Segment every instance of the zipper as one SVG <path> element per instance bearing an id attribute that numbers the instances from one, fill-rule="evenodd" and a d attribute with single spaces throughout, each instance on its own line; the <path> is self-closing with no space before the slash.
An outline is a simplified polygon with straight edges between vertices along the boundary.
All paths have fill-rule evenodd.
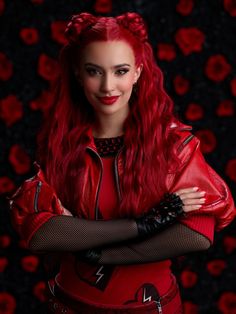
<path id="1" fill-rule="evenodd" d="M 194 135 L 193 134 L 189 136 L 183 141 L 182 145 L 185 146 L 187 144 L 193 139 Z"/>
<path id="2" fill-rule="evenodd" d="M 100 162 L 101 171 L 99 179 L 99 182 L 97 186 L 95 201 L 95 220 L 98 220 L 98 197 L 100 189 L 102 179 L 103 171 L 103 166 L 101 158 L 97 152 L 91 148 L 89 147 L 87 147 L 87 149 L 93 152 L 98 158 Z"/>
<path id="3" fill-rule="evenodd" d="M 158 311 L 159 314 L 160 314 L 164 313 L 162 312 L 162 308 L 161 304 L 160 299 L 158 300 L 153 301 L 156 303 Z"/>
<path id="4" fill-rule="evenodd" d="M 123 149 L 122 147 L 118 152 L 115 158 L 114 165 L 115 177 L 116 187 L 117 187 L 119 202 L 121 199 L 121 194 L 120 185 L 118 171 L 118 159 L 120 154 Z"/>
<path id="5" fill-rule="evenodd" d="M 39 194 L 41 190 L 42 182 L 40 181 L 37 183 L 36 190 L 34 198 L 34 208 L 35 212 L 38 212 L 38 200 Z"/>

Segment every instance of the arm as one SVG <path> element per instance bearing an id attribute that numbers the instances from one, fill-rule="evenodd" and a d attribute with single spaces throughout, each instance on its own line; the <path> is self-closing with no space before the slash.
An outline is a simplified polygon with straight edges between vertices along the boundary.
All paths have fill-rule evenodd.
<path id="1" fill-rule="evenodd" d="M 94 260 L 100 263 L 117 264 L 142 263 L 156 261 L 181 255 L 191 252 L 208 248 L 212 242 L 214 226 L 219 230 L 228 224 L 235 217 L 235 210 L 233 200 L 230 192 L 224 181 L 215 173 L 205 161 L 199 149 L 199 141 L 195 138 L 191 137 L 193 141 L 188 141 L 189 133 L 182 135 L 186 137 L 183 142 L 187 143 L 180 152 L 180 157 L 182 161 L 182 166 L 175 175 L 169 174 L 168 181 L 170 190 L 182 188 L 185 186 L 196 184 L 200 190 L 206 191 L 206 201 L 199 211 L 194 212 L 188 217 L 179 219 L 180 221 L 161 233 L 139 243 L 131 243 L 122 246 L 102 249 L 101 254 L 94 254 L 88 253 L 93 257 L 89 260 Z"/>
<path id="2" fill-rule="evenodd" d="M 128 245 L 120 245 L 115 247 L 102 249 L 99 255 L 98 264 L 133 264 L 153 262 L 175 257 L 196 251 L 205 250 L 209 248 L 213 239 L 210 239 L 204 235 L 193 230 L 180 223 L 176 223 L 167 229 L 158 234 L 157 234 L 152 237 L 141 242 L 126 244 Z M 214 225 L 214 219 L 211 217 L 207 217 L 201 216 L 198 220 L 208 225 L 208 233 L 213 233 Z"/>
<path id="3" fill-rule="evenodd" d="M 174 222 L 183 212 L 182 203 L 179 197 L 175 196 L 160 203 L 158 207 L 151 209 L 148 213 L 137 219 L 124 219 L 105 221 L 95 221 L 74 217 L 62 206 L 53 189 L 46 183 L 41 171 L 36 176 L 29 180 L 27 180 L 11 199 L 11 210 L 13 223 L 17 231 L 26 242 L 26 246 L 35 251 L 76 251 L 119 242 L 142 236 L 142 238 L 155 233 Z M 161 211 L 162 207 L 166 210 Z"/>

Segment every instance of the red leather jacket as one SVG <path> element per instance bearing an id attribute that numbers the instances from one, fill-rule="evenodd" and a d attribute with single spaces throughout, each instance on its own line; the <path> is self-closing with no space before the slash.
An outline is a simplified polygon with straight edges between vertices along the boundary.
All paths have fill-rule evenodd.
<path id="1" fill-rule="evenodd" d="M 215 216 L 216 226 L 216 230 L 220 230 L 229 224 L 235 216 L 236 212 L 231 194 L 226 184 L 206 162 L 200 151 L 200 144 L 198 139 L 188 131 L 192 129 L 188 126 L 180 124 L 173 124 L 171 127 L 172 131 L 177 132 L 180 139 L 176 144 L 181 162 L 179 169 L 170 169 L 166 181 L 169 192 L 175 191 L 181 188 L 196 186 L 201 190 L 206 191 L 206 201 L 203 207 L 199 210 L 190 214 L 197 214 L 204 213 Z M 18 189 L 11 199 L 12 218 L 13 224 L 23 239 L 28 243 L 35 232 L 51 217 L 57 215 L 71 215 L 61 204 L 52 187 L 49 186 L 45 180 L 42 170 L 39 170 L 37 174 L 32 178 L 24 182 L 22 186 Z M 97 219 L 97 210 L 98 196 L 102 174 L 102 162 L 97 152 L 93 140 L 87 148 L 86 160 L 87 166 L 84 189 L 86 204 L 81 209 L 88 219 Z M 121 149 L 115 160 L 115 176 L 118 194 L 121 198 L 119 178 L 122 177 L 124 171 L 122 155 Z"/>

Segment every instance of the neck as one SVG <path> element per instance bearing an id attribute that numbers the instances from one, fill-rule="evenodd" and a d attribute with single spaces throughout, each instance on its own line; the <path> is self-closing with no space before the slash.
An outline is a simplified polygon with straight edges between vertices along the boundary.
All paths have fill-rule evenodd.
<path id="1" fill-rule="evenodd" d="M 110 114 L 106 115 L 101 114 L 97 114 L 96 119 L 96 121 L 93 127 L 93 136 L 99 138 L 103 138 L 116 137 L 122 135 L 124 132 L 124 122 L 128 115 L 128 110 L 127 112 L 117 113 L 113 115 Z"/>

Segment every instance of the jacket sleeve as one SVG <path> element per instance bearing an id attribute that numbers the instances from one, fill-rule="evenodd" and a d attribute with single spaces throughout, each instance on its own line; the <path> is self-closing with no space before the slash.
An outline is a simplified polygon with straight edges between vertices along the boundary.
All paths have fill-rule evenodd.
<path id="1" fill-rule="evenodd" d="M 217 232 L 226 226 L 234 219 L 236 212 L 232 196 L 228 187 L 224 181 L 209 165 L 205 160 L 200 150 L 200 141 L 192 134 L 186 130 L 179 131 L 180 139 L 177 149 L 181 163 L 177 172 L 168 174 L 168 180 L 167 184 L 170 191 L 176 191 L 176 190 L 188 187 L 197 186 L 200 191 L 206 191 L 206 201 L 200 210 L 192 212 L 190 215 L 208 214 L 214 216 L 216 225 L 215 227 Z M 189 220 L 184 218 L 182 220 L 183 223 Z"/>
<path id="2" fill-rule="evenodd" d="M 10 209 L 12 222 L 13 226 L 18 233 L 22 239 L 26 241 L 26 246 L 28 247 L 29 242 L 35 232 L 46 222 L 52 217 L 58 215 L 71 215 L 61 204 L 54 191 L 53 188 L 46 183 L 42 170 L 39 170 L 37 174 L 33 177 L 25 181 L 16 192 L 10 199 Z"/>

